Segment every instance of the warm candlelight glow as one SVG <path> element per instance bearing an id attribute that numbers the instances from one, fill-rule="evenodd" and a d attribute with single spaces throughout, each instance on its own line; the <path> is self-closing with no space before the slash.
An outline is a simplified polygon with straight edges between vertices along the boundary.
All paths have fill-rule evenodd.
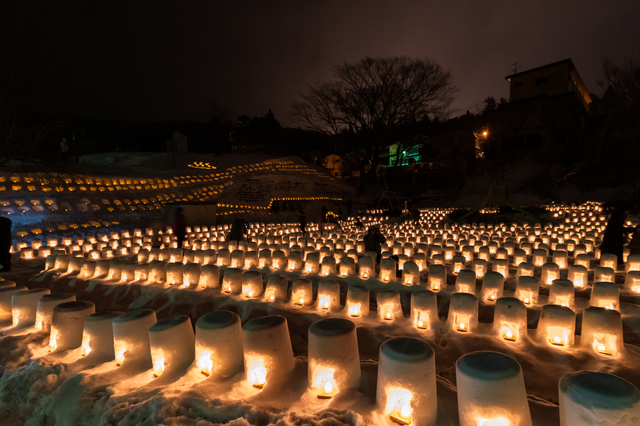
<path id="1" fill-rule="evenodd" d="M 489 419 L 479 418 L 478 421 L 478 426 L 509 426 L 509 422 L 506 418 L 502 417 L 498 417 L 500 418 Z"/>
<path id="2" fill-rule="evenodd" d="M 327 295 L 320 295 L 319 298 L 319 304 L 320 308 L 325 309 L 329 309 L 330 307 L 330 297 Z"/>
<path id="3" fill-rule="evenodd" d="M 117 366 L 121 366 L 123 363 L 125 359 L 126 346 L 123 343 L 115 342 L 115 361 Z"/>
<path id="4" fill-rule="evenodd" d="M 350 304 L 348 311 L 350 316 L 355 317 L 359 317 L 361 314 L 361 308 L 360 304 L 352 304 L 351 306 Z"/>
<path id="5" fill-rule="evenodd" d="M 207 377 L 211 375 L 213 366 L 213 362 L 212 355 L 211 351 L 207 350 L 199 350 L 199 353 L 197 357 L 197 365 L 201 373 Z"/>
<path id="6" fill-rule="evenodd" d="M 82 346 L 82 356 L 87 356 L 91 351 L 90 342 L 90 338 L 88 335 L 84 335 L 83 337 Z"/>
<path id="7" fill-rule="evenodd" d="M 259 360 L 254 367 L 250 368 L 247 374 L 247 379 L 249 383 L 254 387 L 260 389 L 264 388 L 266 384 L 266 380 L 267 372 L 266 368 L 262 365 L 262 360 Z"/>
<path id="8" fill-rule="evenodd" d="M 413 410 L 410 403 L 412 396 L 411 392 L 405 389 L 392 389 L 388 391 L 387 402 L 387 411 L 389 414 L 391 420 L 401 425 L 410 425 L 413 420 L 412 418 Z"/>
<path id="9" fill-rule="evenodd" d="M 511 341 L 516 341 L 517 333 L 517 326 L 502 321 L 501 326 L 500 333 L 504 340 Z"/>
<path id="10" fill-rule="evenodd" d="M 57 330 L 53 327 L 50 332 L 49 348 L 49 352 L 53 352 L 57 347 Z"/>
<path id="11" fill-rule="evenodd" d="M 327 368 L 320 368 L 316 374 L 313 380 L 313 384 L 314 388 L 318 390 L 317 397 L 320 399 L 330 399 L 339 391 L 334 380 L 334 374 L 335 370 Z"/>
<path id="12" fill-rule="evenodd" d="M 156 357 L 153 362 L 153 374 L 156 378 L 160 376 L 164 371 L 164 356 L 161 355 Z"/>
<path id="13" fill-rule="evenodd" d="M 414 323 L 415 326 L 420 329 L 428 329 L 429 325 L 429 319 L 427 313 L 427 312 L 420 311 L 416 311 L 416 317 Z"/>
<path id="14" fill-rule="evenodd" d="M 566 328 L 557 326 L 548 327 L 548 342 L 555 346 L 566 346 L 568 343 L 568 331 Z"/>

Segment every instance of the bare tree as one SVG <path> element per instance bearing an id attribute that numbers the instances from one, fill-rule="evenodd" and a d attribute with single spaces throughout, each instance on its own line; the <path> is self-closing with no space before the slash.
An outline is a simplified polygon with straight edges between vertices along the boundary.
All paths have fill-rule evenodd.
<path id="1" fill-rule="evenodd" d="M 432 60 L 405 57 L 373 58 L 367 57 L 353 64 L 345 63 L 334 67 L 334 79 L 328 82 L 318 82 L 308 85 L 307 92 L 301 95 L 302 101 L 293 103 L 292 119 L 304 124 L 309 128 L 328 134 L 351 134 L 353 143 L 346 146 L 344 150 L 357 151 L 362 177 L 365 165 L 370 165 L 370 172 L 375 172 L 379 151 L 391 142 L 388 137 L 393 128 L 414 122 L 427 115 L 433 117 L 442 117 L 448 112 L 455 90 L 450 72 L 444 70 Z"/>

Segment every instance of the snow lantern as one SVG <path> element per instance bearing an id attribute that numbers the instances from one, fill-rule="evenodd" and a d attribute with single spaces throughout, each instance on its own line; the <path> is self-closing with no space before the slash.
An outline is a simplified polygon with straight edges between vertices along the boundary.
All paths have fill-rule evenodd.
<path id="1" fill-rule="evenodd" d="M 173 284 L 181 285 L 183 281 L 184 267 L 183 263 L 176 262 L 174 263 L 168 263 L 166 266 L 166 283 L 169 285 L 175 285 Z"/>
<path id="2" fill-rule="evenodd" d="M 493 333 L 499 336 L 504 340 L 508 342 L 518 342 L 527 337 L 527 309 L 525 305 L 520 299 L 513 297 L 502 297 L 496 300 L 494 313 L 493 326 Z"/>
<path id="3" fill-rule="evenodd" d="M 332 280 L 323 280 L 319 282 L 316 307 L 320 311 L 329 311 L 340 307 L 340 285 L 336 282 Z"/>
<path id="4" fill-rule="evenodd" d="M 559 391 L 560 425 L 567 426 L 616 425 L 635 425 L 640 417 L 640 392 L 637 387 L 625 380 L 611 374 L 589 371 L 579 371 L 566 374 L 561 378 L 558 385 Z"/>
<path id="5" fill-rule="evenodd" d="M 252 319 L 246 322 L 242 329 L 245 370 L 248 384 L 256 388 L 261 389 L 271 381 L 281 382 L 287 379 L 296 364 L 291 344 L 287 321 L 283 316 L 265 316 Z"/>
<path id="6" fill-rule="evenodd" d="M 375 267 L 375 261 L 373 257 L 364 255 L 366 256 L 360 256 L 358 263 L 359 275 L 360 279 L 366 280 L 370 278 L 376 278 Z"/>
<path id="7" fill-rule="evenodd" d="M 461 269 L 456 277 L 455 286 L 454 292 L 475 294 L 476 282 L 476 272 L 472 269 Z"/>
<path id="8" fill-rule="evenodd" d="M 244 266 L 244 251 L 242 250 L 234 250 L 231 252 L 230 259 L 230 267 L 233 268 L 243 268 Z"/>
<path id="9" fill-rule="evenodd" d="M 123 266 L 125 265 L 112 263 L 109 269 L 109 271 L 107 275 L 106 280 L 113 280 L 118 281 L 122 278 L 121 277 Z"/>
<path id="10" fill-rule="evenodd" d="M 35 325 L 36 321 L 37 309 L 39 300 L 42 296 L 50 294 L 50 290 L 43 288 L 37 288 L 16 292 L 12 294 L 11 308 L 12 316 L 12 324 L 16 327 L 30 327 Z"/>
<path id="11" fill-rule="evenodd" d="M 502 297 L 504 286 L 504 276 L 498 272 L 491 271 L 487 272 L 483 278 L 481 291 L 483 303 L 494 303 L 498 298 Z"/>
<path id="12" fill-rule="evenodd" d="M 549 292 L 548 304 L 551 304 L 569 307 L 571 308 L 574 306 L 575 298 L 575 290 L 572 282 L 568 280 L 564 279 L 557 279 L 552 282 Z"/>
<path id="13" fill-rule="evenodd" d="M 338 391 L 353 390 L 358 390 L 360 386 L 361 371 L 355 324 L 347 319 L 339 318 L 327 318 L 315 322 L 309 327 L 308 338 L 308 372 L 309 388 L 321 399 L 331 399 Z"/>
<path id="14" fill-rule="evenodd" d="M 164 283 L 166 280 L 166 274 L 167 262 L 160 260 L 154 260 L 150 262 L 149 267 L 148 281 L 151 283 Z"/>
<path id="15" fill-rule="evenodd" d="M 221 249 L 217 251 L 216 265 L 219 266 L 229 266 L 230 264 L 230 257 L 231 255 L 229 250 L 225 249 Z"/>
<path id="16" fill-rule="evenodd" d="M 198 281 L 198 286 L 200 289 L 211 288 L 218 288 L 220 285 L 220 268 L 216 265 L 211 264 L 201 265 L 200 273 Z"/>
<path id="17" fill-rule="evenodd" d="M 86 318 L 95 312 L 95 305 L 87 301 L 72 301 L 59 304 L 53 308 L 49 346 L 50 353 L 54 351 L 58 352 L 79 347 L 82 345 L 84 323 Z"/>
<path id="18" fill-rule="evenodd" d="M 151 354 L 153 366 L 154 377 L 159 377 L 166 372 L 183 372 L 192 364 L 195 358 L 195 338 L 190 318 L 185 315 L 179 315 L 166 318 L 158 321 L 148 329 Z"/>
<path id="19" fill-rule="evenodd" d="M 322 259 L 321 264 L 320 271 L 320 275 L 325 276 L 336 274 L 336 261 L 334 257 L 332 256 L 326 256 Z"/>
<path id="20" fill-rule="evenodd" d="M 116 365 L 132 365 L 136 364 L 148 369 L 153 367 L 150 349 L 148 329 L 156 322 L 156 316 L 155 311 L 148 309 L 140 309 L 118 316 L 113 320 L 114 352 Z"/>
<path id="21" fill-rule="evenodd" d="M 619 310 L 620 300 L 620 291 L 617 284 L 610 282 L 595 282 L 592 289 L 590 301 L 590 306 L 614 310 Z"/>
<path id="22" fill-rule="evenodd" d="M 402 283 L 405 285 L 420 285 L 420 270 L 417 264 L 412 261 L 409 261 L 404 264 L 402 275 Z"/>
<path id="23" fill-rule="evenodd" d="M 307 278 L 299 278 L 292 281 L 291 303 L 294 305 L 301 306 L 308 306 L 313 304 L 313 285 L 311 280 Z"/>
<path id="24" fill-rule="evenodd" d="M 625 272 L 628 273 L 632 271 L 640 271 L 640 255 L 636 254 L 637 255 L 629 255 L 625 263 Z"/>
<path id="25" fill-rule="evenodd" d="M 521 276 L 526 276 L 533 277 L 534 275 L 534 268 L 535 268 L 533 264 L 525 262 L 521 262 L 518 266 L 516 277 L 518 278 Z"/>
<path id="26" fill-rule="evenodd" d="M 590 307 L 584 310 L 582 321 L 581 344 L 586 347 L 591 348 L 598 354 L 610 356 L 614 357 L 620 354 L 624 348 L 623 339 L 623 333 L 621 315 L 618 311 L 611 310 L 599 307 Z"/>
<path id="27" fill-rule="evenodd" d="M 284 251 L 280 250 L 274 250 L 272 254 L 272 267 L 277 270 L 286 266 L 287 266 L 287 259 L 285 254 Z"/>
<path id="28" fill-rule="evenodd" d="M 389 321 L 403 317 L 400 296 L 399 292 L 395 290 L 379 290 L 376 297 L 377 303 L 378 319 L 385 321 Z"/>
<path id="29" fill-rule="evenodd" d="M 428 270 L 428 277 L 427 288 L 435 292 L 438 292 L 446 286 L 446 281 L 447 275 L 446 268 L 442 265 L 438 265 L 430 264 Z"/>
<path id="30" fill-rule="evenodd" d="M 401 425 L 428 426 L 435 425 L 437 420 L 437 406 L 436 383 L 435 358 L 433 349 L 426 343 L 417 339 L 404 337 L 397 337 L 386 341 L 380 346 L 376 398 L 377 405 L 390 420 Z"/>
<path id="31" fill-rule="evenodd" d="M 340 276 L 351 276 L 356 275 L 356 265 L 354 259 L 350 257 L 346 256 L 341 259 L 339 267 Z"/>
<path id="32" fill-rule="evenodd" d="M 65 272 L 68 270 L 69 263 L 71 260 L 71 255 L 57 255 L 55 258 L 54 268 L 56 271 Z"/>
<path id="33" fill-rule="evenodd" d="M 574 265 L 569 267 L 567 279 L 571 281 L 575 287 L 584 287 L 588 282 L 588 271 L 586 267 L 579 265 Z"/>
<path id="34" fill-rule="evenodd" d="M 261 297 L 263 293 L 263 289 L 262 274 L 258 271 L 245 271 L 242 275 L 242 293 L 245 298 L 257 298 Z"/>
<path id="35" fill-rule="evenodd" d="M 471 330 L 476 330 L 478 325 L 478 300 L 476 296 L 468 293 L 455 293 L 451 295 L 448 317 L 448 322 L 451 328 L 459 332 L 465 333 Z"/>
<path id="36" fill-rule="evenodd" d="M 418 266 L 420 271 L 426 270 L 427 268 L 426 254 L 423 252 L 419 253 L 416 253 L 412 256 L 413 260 Z"/>
<path id="37" fill-rule="evenodd" d="M 558 347 L 564 347 L 573 346 L 575 335 L 575 315 L 574 311 L 567 307 L 559 305 L 550 304 L 543 306 L 541 312 L 536 333 L 537 338 L 541 341 L 546 342 L 551 345 Z"/>
<path id="38" fill-rule="evenodd" d="M 390 258 L 385 258 L 380 260 L 380 270 L 379 277 L 381 281 L 386 282 L 392 281 L 396 279 L 396 272 L 397 264 L 395 260 Z"/>
<path id="39" fill-rule="evenodd" d="M 215 311 L 202 316 L 196 321 L 195 341 L 195 352 L 197 367 L 203 375 L 226 378 L 231 377 L 243 370 L 243 356 L 242 333 L 240 318 L 237 314 L 227 311 Z"/>
<path id="40" fill-rule="evenodd" d="M 534 266 L 541 267 L 546 263 L 547 263 L 547 251 L 543 249 L 534 249 L 533 252 L 532 258 L 532 262 Z"/>
<path id="41" fill-rule="evenodd" d="M 514 252 L 514 258 L 513 262 L 515 266 L 518 266 L 523 263 L 527 262 L 527 254 L 525 250 L 519 249 L 515 249 Z"/>
<path id="42" fill-rule="evenodd" d="M 4 325 L 12 322 L 12 296 L 17 293 L 23 291 L 27 290 L 27 287 L 20 286 L 16 287 L 14 282 L 13 287 L 0 287 L 0 326 Z"/>
<path id="43" fill-rule="evenodd" d="M 455 275 L 456 275 L 460 272 L 459 271 L 465 268 L 466 260 L 467 259 L 463 256 L 453 256 L 451 260 L 451 273 Z"/>
<path id="44" fill-rule="evenodd" d="M 519 299 L 527 306 L 538 303 L 539 287 L 540 287 L 538 279 L 532 276 L 522 276 L 518 278 L 516 286 L 515 297 Z"/>
<path id="45" fill-rule="evenodd" d="M 76 300 L 76 296 L 71 293 L 56 293 L 52 294 L 45 294 L 40 297 L 37 304 L 35 328 L 39 330 L 43 330 L 47 331 L 50 329 L 53 311 L 56 306 L 62 303 L 71 302 Z"/>
<path id="46" fill-rule="evenodd" d="M 640 271 L 631 271 L 627 272 L 624 284 L 624 289 L 636 293 L 640 293 Z"/>
<path id="47" fill-rule="evenodd" d="M 242 278 L 243 270 L 239 268 L 228 268 L 224 270 L 222 282 L 222 292 L 225 294 L 230 294 L 237 295 L 241 293 L 242 287 Z"/>
<path id="48" fill-rule="evenodd" d="M 566 269 L 568 266 L 568 260 L 567 262 L 568 255 L 566 251 L 562 250 L 558 250 L 553 253 L 552 258 L 552 262 L 557 264 L 561 269 Z"/>
<path id="49" fill-rule="evenodd" d="M 308 274 L 317 274 L 319 271 L 319 257 L 318 253 L 313 252 L 309 252 L 306 256 L 304 263 L 304 272 Z"/>
<path id="50" fill-rule="evenodd" d="M 288 257 L 287 265 L 286 268 L 290 271 L 301 270 L 303 266 L 302 252 L 298 251 L 291 251 Z"/>
<path id="51" fill-rule="evenodd" d="M 429 290 L 419 290 L 411 293 L 411 317 L 416 328 L 421 329 L 433 329 L 439 320 L 438 315 L 437 298 L 435 293 Z"/>
<path id="52" fill-rule="evenodd" d="M 600 267 L 611 268 L 615 270 L 618 262 L 617 255 L 609 253 L 602 253 L 600 259 Z"/>
<path id="53" fill-rule="evenodd" d="M 127 265 L 122 265 L 120 280 L 123 283 L 129 283 L 133 281 L 134 281 L 135 275 L 135 267 L 138 265 L 133 265 L 125 264 Z"/>
<path id="54" fill-rule="evenodd" d="M 287 296 L 287 288 L 288 282 L 287 278 L 276 274 L 272 274 L 268 276 L 266 287 L 264 294 L 267 301 L 272 302 L 277 300 L 284 301 Z"/>
<path id="55" fill-rule="evenodd" d="M 272 254 L 270 250 L 268 249 L 263 249 L 258 252 L 258 258 L 257 263 L 258 261 L 257 267 L 262 268 L 267 267 L 272 265 Z"/>
<path id="56" fill-rule="evenodd" d="M 474 259 L 472 262 L 471 268 L 475 271 L 477 279 L 478 278 L 482 278 L 487 271 L 487 261 L 479 258 L 480 259 Z"/>
<path id="57" fill-rule="evenodd" d="M 575 256 L 574 265 L 584 266 L 585 268 L 589 269 L 590 267 L 590 259 L 589 255 L 585 254 L 582 254 Z"/>
<path id="58" fill-rule="evenodd" d="M 84 327 L 82 337 L 82 355 L 90 357 L 98 362 L 106 362 L 114 360 L 114 345 L 113 322 L 115 318 L 123 314 L 122 312 L 110 311 L 91 314 L 85 318 Z"/>
<path id="59" fill-rule="evenodd" d="M 458 359 L 456 363 L 456 381 L 458 392 L 458 409 L 460 426 L 531 426 L 532 424 L 521 366 L 515 359 L 500 353 L 488 351 L 480 351 L 466 354 Z"/>
<path id="60" fill-rule="evenodd" d="M 193 262 L 188 262 L 190 263 L 185 263 L 183 269 L 182 288 L 187 288 L 193 285 L 198 285 L 201 271 L 201 265 Z"/>
<path id="61" fill-rule="evenodd" d="M 558 265 L 554 263 L 544 263 L 541 268 L 541 276 L 540 280 L 541 284 L 547 285 L 551 285 L 553 281 L 560 278 L 560 271 Z"/>
<path id="62" fill-rule="evenodd" d="M 615 282 L 615 272 L 613 268 L 600 266 L 594 269 L 594 282 Z"/>
<path id="63" fill-rule="evenodd" d="M 348 316 L 352 318 L 365 317 L 369 316 L 370 293 L 369 288 L 361 285 L 352 285 L 348 287 L 345 309 Z"/>

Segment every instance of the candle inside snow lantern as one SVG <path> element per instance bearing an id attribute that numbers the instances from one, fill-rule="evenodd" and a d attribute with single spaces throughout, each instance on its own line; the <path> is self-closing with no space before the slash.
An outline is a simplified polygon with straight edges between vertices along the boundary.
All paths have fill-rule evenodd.
<path id="1" fill-rule="evenodd" d="M 407 261 L 404 265 L 402 275 L 402 283 L 405 285 L 420 285 L 420 270 L 417 264 L 412 261 Z"/>
<path id="2" fill-rule="evenodd" d="M 598 307 L 589 307 L 583 311 L 581 338 L 581 344 L 585 347 L 590 348 L 600 355 L 615 356 L 619 355 L 624 348 L 623 339 L 623 332 L 621 314 L 617 311 L 607 309 Z"/>
<path id="3" fill-rule="evenodd" d="M 274 250 L 272 254 L 272 267 L 276 270 L 287 266 L 287 261 L 285 253 L 283 250 Z"/>
<path id="4" fill-rule="evenodd" d="M 123 315 L 118 316 L 113 320 L 114 350 L 115 362 L 117 366 L 128 365 L 133 365 L 145 370 L 152 368 L 153 364 L 151 356 L 148 330 L 156 321 L 156 316 L 155 311 L 148 309 L 142 309 L 129 312 Z"/>
<path id="5" fill-rule="evenodd" d="M 482 293 L 482 299 L 484 303 L 493 303 L 502 296 L 503 292 L 504 284 L 504 276 L 500 273 L 492 271 L 487 272 L 483 278 L 481 291 Z"/>
<path id="6" fill-rule="evenodd" d="M 539 288 L 539 283 L 538 279 L 532 276 L 522 276 L 518 278 L 516 286 L 515 296 L 523 302 L 527 306 L 534 304 L 538 302 Z"/>
<path id="7" fill-rule="evenodd" d="M 513 261 L 514 265 L 518 267 L 521 263 L 527 262 L 527 254 L 525 250 L 519 249 L 515 249 L 514 252 L 514 259 Z"/>
<path id="8" fill-rule="evenodd" d="M 323 311 L 328 311 L 333 308 L 339 307 L 340 299 L 340 285 L 336 282 L 332 280 L 324 280 L 319 282 L 318 289 L 317 306 L 318 310 Z"/>
<path id="9" fill-rule="evenodd" d="M 624 284 L 624 289 L 636 293 L 640 293 L 640 271 L 631 271 L 627 272 Z"/>
<path id="10" fill-rule="evenodd" d="M 261 389 L 271 381 L 281 382 L 287 379 L 295 366 L 295 362 L 286 318 L 280 316 L 266 316 L 252 319 L 246 322 L 242 329 L 245 370 L 248 384 L 256 388 Z"/>
<path id="11" fill-rule="evenodd" d="M 471 269 L 475 270 L 476 276 L 476 277 L 481 278 L 483 277 L 487 270 L 487 261 L 479 258 L 480 259 L 474 259 L 472 262 Z"/>
<path id="12" fill-rule="evenodd" d="M 334 257 L 332 256 L 326 256 L 322 259 L 321 264 L 320 271 L 320 275 L 325 276 L 325 277 L 331 275 L 336 274 L 336 261 Z"/>
<path id="13" fill-rule="evenodd" d="M 257 251 L 249 250 L 245 252 L 244 257 L 244 265 L 243 265 L 245 269 L 248 269 L 252 267 L 257 267 L 259 264 L 258 259 L 258 255 Z M 264 268 L 264 263 L 263 266 Z"/>
<path id="14" fill-rule="evenodd" d="M 221 266 L 229 266 L 230 264 L 230 257 L 231 255 L 229 250 L 225 249 L 219 249 L 217 253 L 216 261 L 216 265 L 220 267 Z"/>
<path id="15" fill-rule="evenodd" d="M 541 272 L 541 276 L 540 281 L 542 284 L 551 285 L 553 281 L 560 278 L 560 271 L 558 265 L 554 263 L 546 263 L 542 265 Z"/>
<path id="16" fill-rule="evenodd" d="M 36 289 L 25 290 L 13 293 L 12 296 L 11 306 L 12 318 L 12 325 L 17 328 L 28 327 L 34 326 L 36 321 L 37 306 L 40 298 L 44 295 L 50 294 L 50 290 L 43 288 L 34 288 Z"/>
<path id="17" fill-rule="evenodd" d="M 617 284 L 610 282 L 595 282 L 593 286 L 590 301 L 590 306 L 600 307 L 612 310 L 619 310 L 620 296 L 620 291 Z"/>
<path id="18" fill-rule="evenodd" d="M 313 294 L 312 289 L 313 285 L 311 280 L 306 278 L 298 278 L 293 281 L 292 284 L 291 302 L 296 306 L 307 306 L 313 304 Z"/>
<path id="19" fill-rule="evenodd" d="M 533 264 L 525 262 L 521 262 L 518 266 L 518 271 L 517 269 L 516 277 L 525 276 L 533 277 L 534 275 L 534 268 L 535 268 Z"/>
<path id="20" fill-rule="evenodd" d="M 447 278 L 446 268 L 442 265 L 438 265 L 430 264 L 428 270 L 428 277 L 427 288 L 435 292 L 438 292 L 446 286 L 446 276 Z"/>
<path id="21" fill-rule="evenodd" d="M 486 351 L 468 353 L 456 361 L 456 380 L 458 388 L 458 409 L 460 426 L 531 426 L 532 424 L 521 367 L 515 359 L 501 353 Z"/>
<path id="22" fill-rule="evenodd" d="M 110 312 L 103 312 L 91 314 L 85 318 L 84 327 L 82 335 L 82 356 L 89 357 L 97 362 L 106 362 L 114 360 L 114 347 L 113 320 L 124 313 L 112 311 Z"/>
<path id="23" fill-rule="evenodd" d="M 262 296 L 263 292 L 262 274 L 257 271 L 245 271 L 242 275 L 242 293 L 245 298 L 258 298 Z"/>
<path id="24" fill-rule="evenodd" d="M 351 276 L 356 275 L 355 270 L 356 272 L 356 265 L 354 259 L 350 257 L 346 256 L 341 259 L 339 267 L 340 276 Z"/>
<path id="25" fill-rule="evenodd" d="M 349 318 L 367 317 L 369 314 L 370 290 L 366 287 L 361 285 L 352 285 L 348 287 L 345 310 Z"/>
<path id="26" fill-rule="evenodd" d="M 568 256 L 566 251 L 562 250 L 558 250 L 553 253 L 552 260 L 552 262 L 558 264 L 559 268 L 563 269 L 568 267 L 567 256 Z"/>
<path id="27" fill-rule="evenodd" d="M 211 264 L 201 265 L 200 273 L 198 281 L 198 288 L 202 289 L 209 288 L 216 288 L 220 286 L 220 268 L 216 265 Z"/>
<path id="28" fill-rule="evenodd" d="M 313 323 L 309 328 L 308 357 L 309 361 L 308 368 L 309 386 L 318 398 L 325 399 L 332 398 L 339 390 L 354 390 L 360 388 L 360 364 L 355 324 L 347 319 L 335 318 L 328 318 Z"/>
<path id="29" fill-rule="evenodd" d="M 559 390 L 560 426 L 584 426 L 609 424 L 614 425 L 633 424 L 634 420 L 640 418 L 640 392 L 636 386 L 621 378 L 607 373 L 588 371 L 582 371 L 566 374 L 561 378 L 558 385 Z"/>
<path id="30" fill-rule="evenodd" d="M 575 331 L 575 313 L 570 308 L 558 305 L 544 305 L 542 309 L 536 333 L 540 340 L 557 347 L 565 347 L 574 345 Z"/>
<path id="31" fill-rule="evenodd" d="M 195 344 L 195 352 L 197 367 L 204 376 L 225 377 L 231 377 L 243 370 L 242 330 L 239 316 L 233 312 L 225 311 L 215 311 L 204 315 L 196 321 Z"/>
<path id="32" fill-rule="evenodd" d="M 376 404 L 386 417 L 395 423 L 403 425 L 435 425 L 437 418 L 437 408 L 435 358 L 433 349 L 426 343 L 417 339 L 402 337 L 388 339 L 380 347 L 376 399 Z"/>
<path id="33" fill-rule="evenodd" d="M 574 306 L 575 296 L 575 290 L 572 282 L 568 280 L 564 279 L 557 279 L 552 282 L 551 287 L 549 291 L 549 296 L 548 300 L 550 304 L 558 305 L 572 308 Z"/>
<path id="34" fill-rule="evenodd" d="M 183 281 L 184 267 L 183 263 L 168 263 L 166 266 L 166 283 L 169 285 L 175 285 L 173 284 L 181 285 Z"/>
<path id="35" fill-rule="evenodd" d="M 366 255 L 360 257 L 358 261 L 359 278 L 366 280 L 371 278 L 375 278 L 376 274 L 375 273 L 375 261 L 373 257 Z"/>
<path id="36" fill-rule="evenodd" d="M 154 377 L 159 377 L 167 372 L 179 374 L 184 372 L 191 365 L 195 358 L 195 337 L 189 316 L 180 315 L 166 318 L 158 321 L 148 329 L 151 354 L 153 365 Z"/>
<path id="37" fill-rule="evenodd" d="M 575 265 L 583 266 L 588 269 L 590 268 L 590 259 L 589 255 L 585 254 L 580 254 L 575 257 L 574 264 Z"/>
<path id="38" fill-rule="evenodd" d="M 71 302 L 76 300 L 75 294 L 70 293 L 56 293 L 52 294 L 43 294 L 38 301 L 36 315 L 36 319 L 35 326 L 37 330 L 43 330 L 48 331 L 51 325 L 51 321 L 54 308 L 61 303 Z"/>
<path id="39" fill-rule="evenodd" d="M 461 269 L 456 277 L 455 288 L 455 292 L 475 294 L 476 282 L 476 274 L 474 270 L 470 269 Z"/>
<path id="40" fill-rule="evenodd" d="M 79 347 L 82 345 L 84 323 L 86 318 L 95 312 L 95 304 L 85 301 L 73 301 L 60 304 L 54 307 L 52 315 L 49 348 L 50 353 L 54 351 L 58 352 Z"/>
<path id="41" fill-rule="evenodd" d="M 527 323 L 527 310 L 525 305 L 521 300 L 514 297 L 501 297 L 496 302 L 494 313 L 493 327 L 493 332 L 498 335 L 504 340 L 510 342 L 517 342 L 526 337 Z"/>
<path id="42" fill-rule="evenodd" d="M 288 282 L 286 278 L 276 274 L 270 274 L 267 280 L 266 288 L 264 293 L 266 301 L 270 302 L 274 302 L 277 300 L 284 300 L 287 295 L 287 290 Z"/>
<path id="43" fill-rule="evenodd" d="M 594 268 L 594 282 L 610 282 L 615 283 L 615 272 L 613 268 L 607 267 L 601 267 L 603 266 Z"/>
<path id="44" fill-rule="evenodd" d="M 319 257 L 318 253 L 312 252 L 308 252 L 304 264 L 304 272 L 308 274 L 317 274 L 319 271 Z"/>
<path id="45" fill-rule="evenodd" d="M 222 290 L 223 294 L 231 294 L 236 295 L 241 293 L 242 287 L 242 278 L 243 270 L 238 268 L 228 268 L 224 270 L 222 282 Z"/>
<path id="46" fill-rule="evenodd" d="M 397 265 L 395 260 L 390 258 L 382 258 L 380 264 L 380 272 L 379 276 L 380 280 L 384 282 L 388 282 L 392 281 L 396 279 L 396 271 Z"/>
<path id="47" fill-rule="evenodd" d="M 395 290 L 382 290 L 377 293 L 377 299 L 378 319 L 389 321 L 402 316 L 402 311 L 399 292 Z"/>
<path id="48" fill-rule="evenodd" d="M 453 256 L 451 266 L 451 270 L 452 274 L 457 275 L 461 269 L 465 268 L 466 263 L 467 259 L 463 256 Z"/>
<path id="49" fill-rule="evenodd" d="M 600 267 L 611 268 L 615 270 L 617 266 L 617 255 L 609 253 L 603 253 L 600 258 Z"/>
<path id="50" fill-rule="evenodd" d="M 414 326 L 419 329 L 432 329 L 438 321 L 438 314 L 436 293 L 429 290 L 419 290 L 411 293 L 411 317 L 413 320 Z"/>
<path id="51" fill-rule="evenodd" d="M 193 262 L 189 262 L 184 264 L 183 271 L 182 284 L 181 288 L 187 288 L 193 285 L 198 285 L 201 271 L 201 265 Z"/>
<path id="52" fill-rule="evenodd" d="M 448 317 L 448 322 L 451 328 L 459 332 L 466 332 L 477 329 L 478 321 L 478 300 L 475 295 L 464 293 L 455 293 L 451 295 Z"/>
<path id="53" fill-rule="evenodd" d="M 628 273 L 632 271 L 640 271 L 640 255 L 638 254 L 633 254 L 635 255 L 630 255 L 628 256 L 626 261 L 625 262 L 625 272 Z"/>
<path id="54" fill-rule="evenodd" d="M 569 269 L 567 279 L 571 281 L 575 287 L 583 287 L 587 284 L 588 276 L 588 271 L 586 267 L 579 265 L 572 265 Z"/>
<path id="55" fill-rule="evenodd" d="M 509 276 L 509 264 L 508 260 L 504 259 L 497 259 L 493 261 L 492 272 L 500 273 L 504 278 L 505 278 Z"/>

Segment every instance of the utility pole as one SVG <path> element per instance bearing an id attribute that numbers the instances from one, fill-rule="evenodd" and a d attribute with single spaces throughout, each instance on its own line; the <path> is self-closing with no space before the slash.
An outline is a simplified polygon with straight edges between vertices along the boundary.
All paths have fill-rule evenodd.
<path id="1" fill-rule="evenodd" d="M 521 61 L 519 60 L 511 64 L 514 66 L 513 73 L 516 74 L 517 74 L 518 70 L 519 66 L 518 68 L 518 63 Z"/>

